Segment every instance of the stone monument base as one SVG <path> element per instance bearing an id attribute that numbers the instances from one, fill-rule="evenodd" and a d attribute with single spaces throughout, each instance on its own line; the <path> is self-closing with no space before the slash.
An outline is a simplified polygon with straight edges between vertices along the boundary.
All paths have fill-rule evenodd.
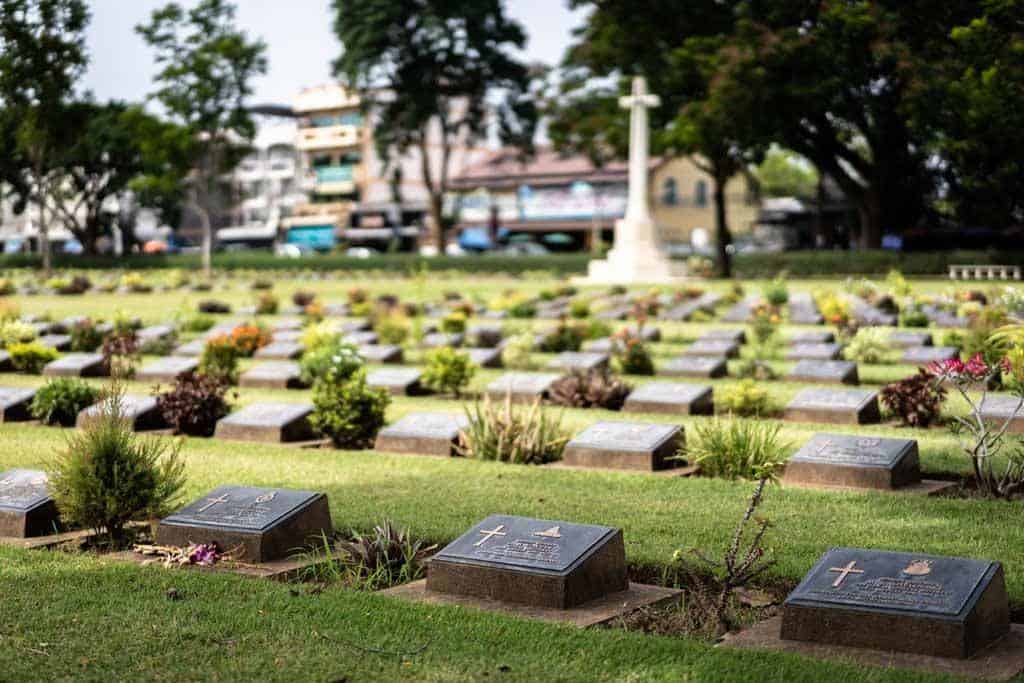
<path id="1" fill-rule="evenodd" d="M 580 284 L 603 285 L 643 283 L 648 284 L 670 284 L 688 280 L 685 263 L 677 261 L 672 261 L 659 244 L 646 241 L 631 241 L 628 236 L 643 234 L 654 234 L 655 226 L 622 219 L 617 222 L 615 230 L 616 238 L 616 246 L 608 252 L 606 259 L 591 261 L 588 266 L 588 273 L 586 277 L 574 278 L 574 282 Z"/>

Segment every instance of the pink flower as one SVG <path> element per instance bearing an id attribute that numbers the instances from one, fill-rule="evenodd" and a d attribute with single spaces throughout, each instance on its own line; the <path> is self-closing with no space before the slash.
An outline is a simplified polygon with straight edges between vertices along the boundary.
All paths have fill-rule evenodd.
<path id="1" fill-rule="evenodd" d="M 190 547 L 188 557 L 190 563 L 205 566 L 210 566 L 216 563 L 220 559 L 220 555 L 215 544 L 204 544 L 194 545 Z"/>

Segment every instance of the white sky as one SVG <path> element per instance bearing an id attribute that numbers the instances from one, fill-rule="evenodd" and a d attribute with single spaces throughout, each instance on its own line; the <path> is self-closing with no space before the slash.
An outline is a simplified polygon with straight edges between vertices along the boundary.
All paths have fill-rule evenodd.
<path id="1" fill-rule="evenodd" d="M 251 34 L 261 36 L 268 45 L 269 73 L 257 81 L 252 103 L 289 104 L 293 95 L 303 88 L 330 81 L 330 63 L 337 55 L 340 48 L 331 31 L 330 0 L 236 0 L 238 24 Z M 93 91 L 99 100 L 114 99 L 141 101 L 151 90 L 154 67 L 150 50 L 134 31 L 134 26 L 147 20 L 153 10 L 165 4 L 167 0 L 91 0 L 92 18 L 87 37 L 91 65 L 80 87 Z M 581 20 L 581 14 L 569 12 L 564 0 L 505 0 L 510 15 L 524 24 L 530 39 L 525 55 L 528 60 L 554 64 L 560 60 L 569 41 L 571 31 Z M 185 0 L 184 5 L 194 5 L 196 0 Z"/>

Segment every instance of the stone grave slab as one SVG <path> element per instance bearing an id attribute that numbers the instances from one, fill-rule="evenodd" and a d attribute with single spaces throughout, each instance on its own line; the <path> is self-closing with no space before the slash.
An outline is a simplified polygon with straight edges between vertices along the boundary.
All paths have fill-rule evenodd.
<path id="1" fill-rule="evenodd" d="M 997 562 L 919 554 L 834 547 L 825 554 L 784 602 L 780 637 L 785 639 L 961 659 L 969 658 L 1010 632 L 1010 614 L 1002 564 Z"/>
<path id="2" fill-rule="evenodd" d="M 172 351 L 172 355 L 182 357 L 197 358 L 201 356 L 205 348 L 206 340 L 201 338 L 192 341 L 177 347 Z"/>
<path id="3" fill-rule="evenodd" d="M 789 321 L 794 324 L 819 325 L 825 321 L 816 303 L 811 295 L 805 292 L 791 294 L 789 301 Z"/>
<path id="4" fill-rule="evenodd" d="M 646 325 L 641 328 L 634 326 L 626 327 L 626 333 L 632 337 L 637 337 L 642 341 L 646 343 L 653 343 L 660 342 L 662 338 L 662 334 L 660 328 L 648 325 Z"/>
<path id="5" fill-rule="evenodd" d="M 803 331 L 797 331 L 788 337 L 788 343 L 793 346 L 812 344 L 816 345 L 823 344 L 831 344 L 835 342 L 835 333 L 825 330 L 805 330 Z"/>
<path id="6" fill-rule="evenodd" d="M 422 371 L 416 368 L 384 368 L 371 371 L 367 377 L 368 385 L 375 388 L 384 389 L 393 395 L 405 395 L 410 396 L 421 395 L 427 392 L 421 384 Z"/>
<path id="7" fill-rule="evenodd" d="M 281 342 L 300 342 L 304 334 L 303 330 L 279 330 L 271 332 L 271 338 L 274 343 Z"/>
<path id="8" fill-rule="evenodd" d="M 273 341 L 273 342 L 256 350 L 253 357 L 257 359 L 261 359 L 290 360 L 299 358 L 302 354 L 304 349 L 303 345 L 299 342 L 291 341 Z"/>
<path id="9" fill-rule="evenodd" d="M 298 362 L 284 360 L 286 361 L 267 361 L 255 364 L 248 369 L 239 376 L 239 386 L 249 388 L 292 389 L 302 389 L 306 386 L 300 378 L 301 371 Z"/>
<path id="10" fill-rule="evenodd" d="M 820 433 L 815 435 L 787 462 L 784 480 L 788 483 L 889 490 L 915 484 L 921 481 L 917 440 L 857 436 L 845 434 Z"/>
<path id="11" fill-rule="evenodd" d="M 658 318 L 673 321 L 685 321 L 690 319 L 693 315 L 699 311 L 707 313 L 712 313 L 714 309 L 722 300 L 722 295 L 715 293 L 705 293 L 696 298 L 680 302 L 666 309 Z"/>
<path id="12" fill-rule="evenodd" d="M 357 319 L 355 320 L 349 320 L 341 322 L 338 328 L 343 334 L 349 334 L 368 331 L 372 329 L 372 325 L 368 320 L 362 319 Z"/>
<path id="13" fill-rule="evenodd" d="M 159 340 L 175 336 L 175 331 L 174 326 L 163 324 L 145 327 L 137 331 L 137 337 L 140 345 Z"/>
<path id="14" fill-rule="evenodd" d="M 157 407 L 156 397 L 148 395 L 128 393 L 121 396 L 120 407 L 122 420 L 130 425 L 134 431 L 144 431 L 167 428 L 167 424 Z M 76 427 L 81 428 L 86 427 L 100 417 L 107 405 L 107 401 L 101 401 L 86 408 L 79 412 L 76 421 Z"/>
<path id="15" fill-rule="evenodd" d="M 1007 429 L 1008 433 L 1024 434 L 1024 409 L 1019 398 L 1011 395 L 988 394 L 980 411 L 983 419 L 994 422 L 1000 427 L 1016 410 L 1017 416 L 1012 419 Z"/>
<path id="16" fill-rule="evenodd" d="M 449 333 L 435 332 L 424 335 L 422 342 L 422 346 L 429 349 L 446 347 L 451 348 L 457 348 L 462 346 L 464 342 L 464 335 L 459 333 Z"/>
<path id="17" fill-rule="evenodd" d="M 326 303 L 323 307 L 323 315 L 330 317 L 344 317 L 350 314 L 350 308 L 348 304 L 342 303 Z"/>
<path id="18" fill-rule="evenodd" d="M 0 372 L 7 372 L 13 369 L 9 353 L 3 350 L 0 350 Z"/>
<path id="19" fill-rule="evenodd" d="M 746 334 L 744 330 L 740 329 L 718 328 L 705 331 L 697 338 L 696 342 L 728 342 L 738 345 L 742 345 L 746 343 Z"/>
<path id="20" fill-rule="evenodd" d="M 824 343 L 820 344 L 797 344 L 792 346 L 786 352 L 784 356 L 786 360 L 836 360 L 841 358 L 842 346 L 835 343 Z"/>
<path id="21" fill-rule="evenodd" d="M 657 374 L 667 376 L 674 376 L 708 378 L 718 378 L 727 376 L 727 363 L 724 358 L 689 356 L 683 356 L 660 363 L 657 367 Z"/>
<path id="22" fill-rule="evenodd" d="M 514 603 L 544 608 L 571 609 L 612 593 L 622 593 L 629 588 L 622 530 L 607 527 L 493 514 L 436 554 L 430 561 L 426 586 L 427 592 L 476 597 L 506 603 Z"/>
<path id="23" fill-rule="evenodd" d="M 333 531 L 326 494 L 292 489 L 273 489 L 238 486 L 221 486 L 158 523 L 155 540 L 159 545 L 186 546 L 191 543 L 214 543 L 223 552 L 229 552 L 236 561 L 253 563 L 268 562 L 290 556 L 308 546 L 323 542 L 322 538 L 331 536 Z"/>
<path id="24" fill-rule="evenodd" d="M 466 335 L 469 343 L 478 348 L 494 348 L 498 347 L 504 337 L 503 329 L 500 325 L 477 324 L 468 326 Z"/>
<path id="25" fill-rule="evenodd" d="M 37 338 L 35 341 L 43 346 L 59 351 L 66 351 L 70 349 L 72 341 L 70 335 L 62 334 L 46 334 Z"/>
<path id="26" fill-rule="evenodd" d="M 500 349 L 494 348 L 466 348 L 464 350 L 469 356 L 472 363 L 482 368 L 502 368 L 503 364 L 502 353 Z"/>
<path id="27" fill-rule="evenodd" d="M 898 318 L 895 314 L 886 313 L 873 306 L 860 297 L 850 296 L 848 298 L 853 316 L 863 325 L 868 326 L 895 326 L 897 322 Z"/>
<path id="28" fill-rule="evenodd" d="M 38 470 L 20 469 L 14 469 L 0 473 L 0 537 L 11 538 L 29 538 L 53 534 L 60 530 L 59 515 L 55 504 L 49 493 L 46 473 Z"/>
<path id="29" fill-rule="evenodd" d="M 211 339 L 220 336 L 229 334 L 236 328 L 247 323 L 242 319 L 234 319 L 219 323 L 212 327 L 203 334 L 203 339 Z"/>
<path id="30" fill-rule="evenodd" d="M 587 352 L 598 353 L 612 353 L 616 351 L 620 344 L 617 340 L 611 337 L 604 337 L 597 339 L 591 340 L 584 342 L 582 349 Z"/>
<path id="31" fill-rule="evenodd" d="M 301 330 L 304 325 L 304 321 L 301 317 L 295 316 L 290 316 L 288 317 L 281 318 L 271 323 L 271 330 L 274 331 L 297 330 Z"/>
<path id="32" fill-rule="evenodd" d="M 358 346 L 358 353 L 367 363 L 392 364 L 402 364 L 404 357 L 403 351 L 400 346 L 391 345 L 365 344 Z"/>
<path id="33" fill-rule="evenodd" d="M 651 382 L 638 387 L 629 394 L 622 408 L 627 412 L 642 412 L 687 415 L 711 415 L 714 411 L 712 388 L 709 386 L 670 382 Z"/>
<path id="34" fill-rule="evenodd" d="M 859 385 L 858 364 L 850 361 L 832 360 L 801 360 L 794 366 L 786 377 L 787 381 L 814 383 L 830 383 L 852 385 Z"/>
<path id="35" fill-rule="evenodd" d="M 514 403 L 532 403 L 546 398 L 552 384 L 560 378 L 560 374 L 544 373 L 507 372 L 486 386 L 486 392 L 490 399 L 496 401 L 503 401 L 509 396 Z"/>
<path id="36" fill-rule="evenodd" d="M 29 409 L 36 392 L 35 388 L 5 387 L 0 387 L 0 423 L 7 422 L 24 421 L 32 419 Z"/>
<path id="37" fill-rule="evenodd" d="M 604 353 L 584 352 L 575 352 L 567 351 L 559 354 L 546 365 L 547 369 L 552 369 L 568 371 L 576 370 L 585 371 L 607 368 L 610 361 L 609 355 Z"/>
<path id="38" fill-rule="evenodd" d="M 463 413 L 413 412 L 379 431 L 374 448 L 379 451 L 424 455 L 451 456 L 455 454 L 455 448 L 460 434 L 469 424 L 468 419 Z"/>
<path id="39" fill-rule="evenodd" d="M 601 421 L 589 427 L 569 441 L 563 453 L 563 464 L 572 467 L 586 467 L 620 469 L 638 471 L 655 471 L 683 466 L 683 461 L 673 459 L 685 441 L 683 428 L 675 425 L 610 421 Z"/>
<path id="40" fill-rule="evenodd" d="M 596 319 L 608 321 L 621 321 L 625 320 L 629 317 L 633 310 L 632 304 L 621 304 L 597 312 L 594 316 Z M 570 310 L 567 305 L 559 315 L 565 315 Z"/>
<path id="41" fill-rule="evenodd" d="M 760 302 L 760 297 L 756 296 L 752 296 L 746 298 L 735 304 L 721 316 L 721 320 L 725 322 L 744 323 L 750 321 L 753 315 L 753 310 Z"/>
<path id="42" fill-rule="evenodd" d="M 717 358 L 738 358 L 740 354 L 740 346 L 734 342 L 726 340 L 713 340 L 698 340 L 683 351 L 683 355 L 688 356 L 695 356 Z"/>
<path id="43" fill-rule="evenodd" d="M 288 403 L 266 402 L 251 404 L 219 420 L 215 432 L 215 437 L 225 439 L 279 443 L 314 440 L 315 434 L 308 419 L 314 407 L 307 403 Z"/>
<path id="44" fill-rule="evenodd" d="M 933 346 L 933 336 L 931 332 L 921 331 L 906 331 L 902 330 L 892 332 L 889 336 L 888 341 L 889 345 L 896 348 L 905 348 L 929 346 Z"/>
<path id="45" fill-rule="evenodd" d="M 959 349 L 953 347 L 937 346 L 923 346 L 919 347 L 913 347 L 905 349 L 900 361 L 907 364 L 922 365 L 958 358 L 960 354 Z"/>
<path id="46" fill-rule="evenodd" d="M 358 346 L 369 345 L 374 345 L 378 343 L 379 339 L 378 335 L 372 331 L 357 331 L 346 334 L 343 338 L 344 342 Z"/>
<path id="47" fill-rule="evenodd" d="M 800 391 L 785 409 L 784 420 L 841 424 L 876 424 L 881 420 L 877 392 L 868 389 L 808 388 Z"/>
<path id="48" fill-rule="evenodd" d="M 178 356 L 171 356 L 157 359 L 146 364 L 137 372 L 136 377 L 137 381 L 154 382 L 163 382 L 174 383 L 179 375 L 198 370 L 198 360 L 192 357 Z"/>
<path id="49" fill-rule="evenodd" d="M 69 353 L 43 367 L 43 375 L 52 377 L 63 376 L 86 377 L 102 377 L 110 375 L 102 354 L 88 353 Z"/>

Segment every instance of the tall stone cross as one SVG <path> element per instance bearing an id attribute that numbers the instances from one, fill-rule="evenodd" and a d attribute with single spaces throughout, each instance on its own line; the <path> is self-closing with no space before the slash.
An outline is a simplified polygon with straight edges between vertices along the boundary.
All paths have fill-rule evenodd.
<path id="1" fill-rule="evenodd" d="M 619 103 L 622 108 L 630 110 L 629 186 L 628 202 L 625 220 L 636 223 L 652 224 L 648 201 L 648 173 L 649 145 L 648 108 L 659 107 L 661 98 L 647 92 L 646 79 L 640 75 L 633 78 L 631 95 L 620 98 Z"/>

